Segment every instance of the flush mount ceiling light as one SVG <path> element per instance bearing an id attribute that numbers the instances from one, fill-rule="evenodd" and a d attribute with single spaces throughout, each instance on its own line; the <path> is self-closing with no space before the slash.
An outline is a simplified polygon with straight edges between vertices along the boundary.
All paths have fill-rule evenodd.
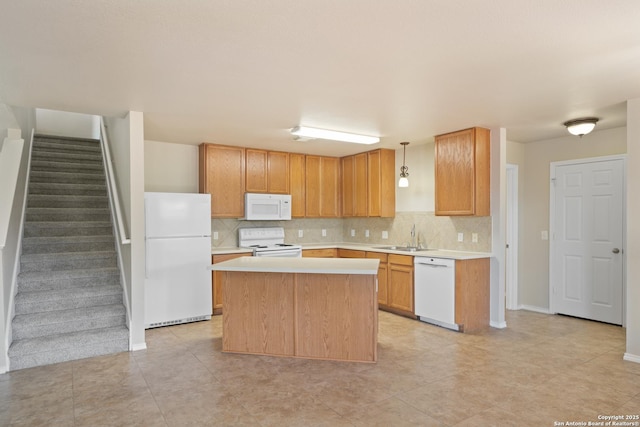
<path id="1" fill-rule="evenodd" d="M 599 119 L 591 117 L 589 118 L 584 118 L 571 120 L 564 123 L 567 128 L 568 132 L 574 135 L 581 137 L 591 132 L 594 128 Z"/>
<path id="2" fill-rule="evenodd" d="M 400 178 L 398 184 L 399 187 L 407 187 L 409 186 L 408 175 L 409 177 L 408 168 L 405 163 L 406 161 L 406 146 L 410 143 L 408 142 L 402 142 L 400 143 L 403 147 L 403 164 L 401 168 L 400 169 Z"/>
<path id="3" fill-rule="evenodd" d="M 340 141 L 363 144 L 374 144 L 379 142 L 381 138 L 375 137 L 341 132 L 300 126 L 297 126 L 291 129 L 291 133 L 296 136 L 304 138 L 317 139 L 323 139 Z"/>

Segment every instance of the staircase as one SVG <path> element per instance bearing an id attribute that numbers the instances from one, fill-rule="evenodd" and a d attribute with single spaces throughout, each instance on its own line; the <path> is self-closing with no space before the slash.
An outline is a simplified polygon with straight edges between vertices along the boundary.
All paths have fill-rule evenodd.
<path id="1" fill-rule="evenodd" d="M 15 316 L 12 323 L 12 343 L 9 350 L 10 369 L 14 370 L 129 350 L 129 334 L 117 260 L 100 146 L 97 140 L 45 136 L 37 135 L 33 141 L 29 188 L 15 307 Z"/>

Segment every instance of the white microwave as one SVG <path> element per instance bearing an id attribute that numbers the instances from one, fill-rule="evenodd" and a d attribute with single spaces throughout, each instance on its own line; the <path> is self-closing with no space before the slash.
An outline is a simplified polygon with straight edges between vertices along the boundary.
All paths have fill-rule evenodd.
<path id="1" fill-rule="evenodd" d="M 291 195 L 279 194 L 251 193 L 245 193 L 245 220 L 291 220 Z"/>

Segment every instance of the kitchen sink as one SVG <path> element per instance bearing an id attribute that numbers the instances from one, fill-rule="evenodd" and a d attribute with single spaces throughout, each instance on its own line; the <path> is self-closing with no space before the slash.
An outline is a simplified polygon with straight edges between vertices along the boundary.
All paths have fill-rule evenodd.
<path id="1" fill-rule="evenodd" d="M 382 246 L 376 248 L 381 249 L 394 250 L 398 251 L 413 252 L 424 251 L 433 250 L 435 249 L 429 248 L 422 248 L 410 246 Z"/>

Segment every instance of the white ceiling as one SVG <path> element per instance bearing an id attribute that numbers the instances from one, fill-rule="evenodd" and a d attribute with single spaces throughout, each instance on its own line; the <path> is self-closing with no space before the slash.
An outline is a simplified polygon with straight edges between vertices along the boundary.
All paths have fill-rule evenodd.
<path id="1" fill-rule="evenodd" d="M 472 126 L 505 127 L 508 140 L 526 142 L 565 136 L 564 121 L 583 116 L 600 116 L 599 130 L 626 124 L 625 100 L 640 97 L 640 3 L 636 0 L 297 0 L 96 0 L 88 1 L 0 0 L 0 101 L 12 105 L 123 117 L 129 110 L 145 112 L 145 139 L 192 144 L 204 141 L 340 156 L 370 148 L 341 143 L 295 142 L 287 130 L 297 124 L 381 136 L 381 147 L 400 148 L 399 142 L 425 143 L 435 135 Z"/>

